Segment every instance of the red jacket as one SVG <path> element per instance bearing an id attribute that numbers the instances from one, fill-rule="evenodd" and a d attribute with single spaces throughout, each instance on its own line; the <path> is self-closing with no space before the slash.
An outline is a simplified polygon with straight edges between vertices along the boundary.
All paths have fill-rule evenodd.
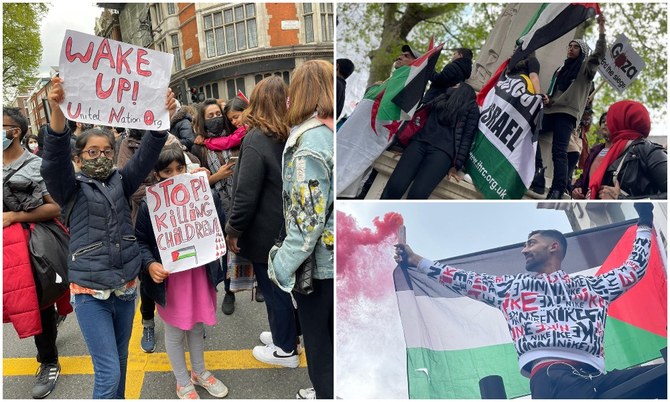
<path id="1" fill-rule="evenodd" d="M 12 323 L 20 338 L 24 338 L 40 334 L 42 330 L 40 318 L 40 313 L 30 260 L 28 248 L 28 231 L 23 229 L 21 223 L 15 223 L 3 229 L 3 323 L 12 322 Z"/>

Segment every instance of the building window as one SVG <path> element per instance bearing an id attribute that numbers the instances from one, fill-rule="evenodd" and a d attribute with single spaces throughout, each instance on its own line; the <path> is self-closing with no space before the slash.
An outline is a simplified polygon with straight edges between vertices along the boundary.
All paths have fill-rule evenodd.
<path id="1" fill-rule="evenodd" d="M 257 84 L 262 80 L 265 78 L 270 77 L 273 75 L 277 76 L 283 79 L 283 80 L 287 85 L 290 84 L 290 72 L 288 71 L 277 71 L 279 72 L 270 73 L 270 72 L 262 74 L 257 74 L 254 76 L 255 84 Z"/>
<path id="2" fill-rule="evenodd" d="M 171 37 L 172 53 L 174 56 L 174 63 L 175 71 L 179 71 L 182 69 L 181 60 L 181 56 L 179 46 L 179 41 L 178 34 L 172 34 Z"/>
<path id="3" fill-rule="evenodd" d="M 167 3 L 167 11 L 168 15 L 171 15 L 176 13 L 176 10 L 175 3 Z"/>
<path id="4" fill-rule="evenodd" d="M 205 40 L 207 52 L 207 57 L 213 57 L 245 50 L 258 47 L 257 30 L 255 8 L 255 4 L 244 4 L 242 5 L 237 5 L 209 14 L 203 16 L 203 23 L 205 34 Z"/>
<path id="5" fill-rule="evenodd" d="M 321 24 L 322 40 L 326 42 L 333 42 L 333 23 L 334 19 L 333 10 L 333 3 L 320 3 L 320 12 Z"/>
<path id="6" fill-rule="evenodd" d="M 237 96 L 238 91 L 240 91 L 246 95 L 246 89 L 245 84 L 244 77 L 240 77 L 235 79 L 230 79 L 226 81 L 228 99 L 232 99 Z"/>
<path id="7" fill-rule="evenodd" d="M 154 10 L 155 12 L 155 20 L 157 24 L 158 25 L 160 25 L 161 24 L 163 20 L 163 16 L 162 12 L 161 3 L 157 3 L 155 6 Z"/>
<path id="8" fill-rule="evenodd" d="M 218 83 L 214 83 L 213 85 L 212 83 L 212 94 L 213 98 L 217 99 L 219 98 L 219 94 Z"/>
<path id="9" fill-rule="evenodd" d="M 164 40 L 158 43 L 158 49 L 159 51 L 167 53 L 168 52 L 167 50 L 166 41 Z"/>
<path id="10" fill-rule="evenodd" d="M 314 16 L 312 6 L 310 3 L 303 3 L 303 10 L 305 25 L 304 23 L 305 29 L 305 42 L 310 43 L 314 42 Z"/>

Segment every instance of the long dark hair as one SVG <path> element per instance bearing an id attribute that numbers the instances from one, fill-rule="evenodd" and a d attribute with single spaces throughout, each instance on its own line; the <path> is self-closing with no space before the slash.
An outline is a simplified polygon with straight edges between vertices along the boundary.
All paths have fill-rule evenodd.
<path id="1" fill-rule="evenodd" d="M 461 82 L 457 88 L 449 88 L 446 93 L 436 100 L 434 107 L 436 112 L 438 113 L 438 120 L 440 125 L 450 127 L 455 125 L 461 115 L 466 114 L 471 107 L 473 102 L 475 102 L 476 94 L 473 88 L 464 82 Z"/>
<path id="2" fill-rule="evenodd" d="M 196 124 L 194 128 L 196 129 L 196 134 L 202 135 L 206 138 L 210 138 L 213 136 L 205 129 L 205 111 L 209 105 L 216 105 L 219 109 L 223 117 L 224 123 L 224 132 L 220 135 L 225 136 L 231 134 L 234 130 L 234 128 L 227 118 L 226 115 L 217 100 L 217 99 L 210 98 L 205 100 L 200 106 L 198 111 L 198 115 L 196 120 Z"/>

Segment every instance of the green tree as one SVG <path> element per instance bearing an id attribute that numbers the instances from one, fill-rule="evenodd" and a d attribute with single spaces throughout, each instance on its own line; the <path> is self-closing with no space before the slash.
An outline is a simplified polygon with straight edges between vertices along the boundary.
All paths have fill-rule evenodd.
<path id="1" fill-rule="evenodd" d="M 44 3 L 3 3 L 3 81 L 5 94 L 31 84 L 39 65 L 42 53 L 42 46 L 40 38 L 40 22 L 48 12 L 48 5 Z"/>
<path id="2" fill-rule="evenodd" d="M 607 34 L 608 46 L 612 45 L 618 34 L 623 33 L 629 40 L 632 46 L 645 62 L 645 68 L 625 91 L 621 95 L 606 83 L 597 94 L 594 100 L 594 117 L 598 118 L 611 104 L 624 99 L 630 99 L 642 102 L 651 111 L 654 122 L 665 118 L 666 112 L 667 93 L 666 89 L 667 83 L 667 3 L 599 3 L 607 19 Z M 593 29 L 591 33 L 595 39 L 598 29 Z M 602 77 L 597 76 L 595 84 L 598 85 Z"/>
<path id="3" fill-rule="evenodd" d="M 486 3 L 464 4 L 382 4 L 340 3 L 338 7 L 338 52 L 361 55 L 355 61 L 358 71 L 369 70 L 368 85 L 387 78 L 391 70 L 392 63 L 400 52 L 401 45 L 408 42 L 417 50 L 426 50 L 431 34 L 436 36 L 436 42 L 446 41 L 445 48 L 470 47 L 476 54 L 493 28 L 505 5 Z M 628 37 L 633 47 L 646 62 L 646 66 L 639 76 L 623 94 L 619 94 L 607 84 L 603 84 L 593 100 L 594 116 L 598 116 L 614 102 L 624 99 L 634 99 L 643 102 L 650 110 L 654 122 L 665 119 L 667 72 L 667 3 L 600 3 L 601 8 L 607 19 L 606 25 L 608 45 L 611 45 L 618 34 L 623 33 Z M 596 43 L 598 29 L 594 18 L 578 28 L 578 36 L 584 34 L 589 43 Z M 442 56 L 437 68 L 447 63 L 449 58 Z M 597 74 L 594 85 L 599 86 L 603 79 Z"/>
<path id="4" fill-rule="evenodd" d="M 369 66 L 368 85 L 387 78 L 395 59 L 400 52 L 403 44 L 408 43 L 418 50 L 426 50 L 431 35 L 435 35 L 436 43 L 445 41 L 445 48 L 464 47 L 478 49 L 486 39 L 487 33 L 492 27 L 502 6 L 495 4 L 480 4 L 470 5 L 462 3 L 432 4 L 408 3 L 410 4 L 390 3 L 381 4 L 345 3 L 339 5 L 338 14 L 341 35 L 338 39 L 338 46 L 341 41 L 356 52 L 364 53 L 368 59 L 364 63 Z"/>

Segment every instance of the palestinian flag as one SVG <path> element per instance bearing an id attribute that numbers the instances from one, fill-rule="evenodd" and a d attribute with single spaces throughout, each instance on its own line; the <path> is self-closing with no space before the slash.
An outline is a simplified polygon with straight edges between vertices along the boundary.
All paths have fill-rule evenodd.
<path id="1" fill-rule="evenodd" d="M 413 62 L 411 66 L 404 86 L 401 90 L 392 100 L 400 109 L 402 114 L 400 120 L 410 120 L 422 99 L 426 85 L 434 69 L 444 44 L 434 47 L 432 45 L 432 38 L 429 47 L 429 51 L 420 58 Z"/>
<path id="2" fill-rule="evenodd" d="M 535 50 L 561 37 L 573 29 L 586 20 L 601 12 L 597 3 L 543 3 L 535 14 L 531 19 L 519 38 L 516 43 L 521 45 L 521 50 L 513 55 L 510 61 L 510 65 L 514 66 L 522 59 Z"/>
<path id="3" fill-rule="evenodd" d="M 174 262 L 188 258 L 195 258 L 197 264 L 197 255 L 195 246 L 188 246 L 190 247 L 181 248 L 177 250 L 171 252 L 172 261 Z"/>
<path id="4" fill-rule="evenodd" d="M 482 106 L 478 128 L 465 169 L 470 175 L 477 190 L 487 199 L 518 199 L 522 197 L 533 179 L 537 144 L 534 136 L 541 121 L 542 101 L 540 97 L 535 95 L 528 76 L 504 76 L 487 95 Z"/>
<path id="5" fill-rule="evenodd" d="M 529 380 L 521 375 L 516 352 L 502 312 L 485 304 L 456 294 L 424 275 L 397 267 L 394 271 L 394 279 L 401 319 L 407 347 L 407 365 L 409 397 L 415 399 L 480 399 L 479 379 L 494 374 L 502 376 L 508 398 L 530 394 Z M 661 356 L 660 349 L 667 346 L 667 314 L 665 269 L 656 240 L 652 238 L 651 256 L 645 277 L 634 287 L 610 305 L 605 332 L 605 361 L 607 370 L 620 369 L 647 362 Z M 566 235 L 569 250 L 561 267 L 570 275 L 598 275 L 621 265 L 631 252 L 636 229 L 633 220 L 621 223 L 581 231 Z M 462 269 L 497 275 L 513 274 L 525 271 L 525 262 L 521 252 L 523 243 L 512 245 L 439 261 Z"/>
<path id="6" fill-rule="evenodd" d="M 389 79 L 380 84 L 369 89 L 347 120 L 337 131 L 337 196 L 356 196 L 354 188 L 358 187 L 366 171 L 383 152 L 390 143 L 403 120 L 410 120 L 422 98 L 428 79 L 428 72 L 433 71 L 443 45 L 442 44 L 429 51 L 409 66 L 403 66 L 395 70 Z"/>

